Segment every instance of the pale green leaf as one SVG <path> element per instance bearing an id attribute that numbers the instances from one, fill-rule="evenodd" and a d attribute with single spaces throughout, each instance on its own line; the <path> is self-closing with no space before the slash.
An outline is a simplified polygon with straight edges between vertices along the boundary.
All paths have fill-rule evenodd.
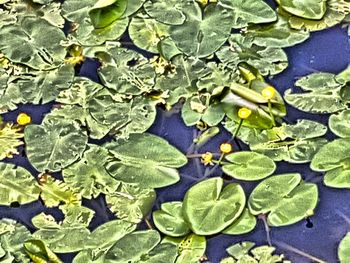
<path id="1" fill-rule="evenodd" d="M 306 0 L 302 1 L 294 0 L 278 0 L 279 5 L 286 11 L 296 16 L 301 17 L 307 19 L 315 20 L 319 20 L 322 19 L 326 12 L 326 0 Z"/>
<path id="2" fill-rule="evenodd" d="M 89 11 L 89 15 L 92 23 L 95 28 L 103 28 L 108 26 L 121 17 L 125 11 L 127 6 L 127 0 L 98 0 L 95 4 Z"/>
<path id="3" fill-rule="evenodd" d="M 62 120 L 56 121 L 49 120 L 41 125 L 30 125 L 26 127 L 24 135 L 26 146 L 26 151 L 28 159 L 35 168 L 40 171 L 53 171 L 51 172 L 59 171 L 76 161 L 81 157 L 86 146 L 87 140 L 87 136 L 85 132 L 81 130 L 76 122 L 71 122 Z"/>
<path id="4" fill-rule="evenodd" d="M 147 14 L 151 17 L 164 24 L 173 25 L 181 25 L 185 22 L 186 18 L 184 13 L 183 8 L 187 8 L 186 7 L 183 2 L 176 0 L 166 0 L 168 1 L 160 0 L 150 0 L 145 3 L 144 8 Z"/>
<path id="5" fill-rule="evenodd" d="M 329 127 L 332 132 L 336 135 L 343 138 L 350 137 L 350 125 L 349 127 L 350 119 L 350 110 L 346 110 L 336 114 L 332 114 L 329 118 Z"/>
<path id="6" fill-rule="evenodd" d="M 184 198 L 183 205 L 183 214 L 186 221 L 188 222 L 189 226 L 193 232 L 199 235 L 210 235 L 218 233 L 230 225 L 240 216 L 244 209 L 246 198 L 243 190 L 240 185 L 233 183 L 224 187 L 223 179 L 217 177 L 203 181 L 191 187 L 187 192 Z M 206 192 L 206 196 L 202 194 Z"/>
<path id="7" fill-rule="evenodd" d="M 178 237 L 183 236 L 189 234 L 190 230 L 186 222 L 183 217 L 182 210 L 182 202 L 169 202 L 161 204 L 161 210 L 153 211 L 153 221 L 158 230 L 164 234 L 168 236 Z"/>
<path id="8" fill-rule="evenodd" d="M 338 257 L 341 263 L 348 263 L 350 260 L 350 233 L 347 233 L 346 235 L 341 241 L 338 248 Z"/>
<path id="9" fill-rule="evenodd" d="M 228 155 L 225 158 L 232 164 L 224 164 L 222 168 L 223 172 L 231 176 L 236 179 L 249 181 L 258 180 L 262 179 L 270 175 L 275 171 L 276 167 L 274 161 L 265 155 L 254 152 L 250 152 L 246 151 L 246 152 L 241 151 Z"/>
<path id="10" fill-rule="evenodd" d="M 248 233 L 252 231 L 255 227 L 257 223 L 256 217 L 250 213 L 249 209 L 246 208 L 238 219 L 236 220 L 228 227 L 222 232 L 223 234 L 234 235 L 239 235 Z"/>
<path id="11" fill-rule="evenodd" d="M 33 261 L 35 263 L 47 262 L 54 263 L 62 263 L 62 261 L 58 258 L 56 254 L 55 254 L 40 240 L 27 240 L 23 245 L 26 252 Z"/>
<path id="12" fill-rule="evenodd" d="M 145 134 L 131 134 L 128 141 L 113 142 L 108 144 L 107 147 L 113 156 L 112 160 L 107 165 L 107 171 L 116 179 L 126 183 L 135 183 L 145 188 L 155 188 L 164 187 L 175 183 L 180 179 L 177 171 L 175 168 L 181 167 L 187 163 L 187 158 L 178 150 L 162 138 L 147 133 Z"/>
<path id="13" fill-rule="evenodd" d="M 306 183 L 302 181 L 300 174 L 294 173 L 284 174 L 269 177 L 262 182 L 254 189 L 249 198 L 248 205 L 250 212 L 254 215 L 267 214 L 267 221 L 270 226 L 283 226 L 293 224 L 303 219 L 308 216 L 313 214 L 318 202 L 318 192 L 317 185 L 312 183 Z"/>
<path id="14" fill-rule="evenodd" d="M 22 133 L 22 128 L 12 125 L 14 124 L 8 123 L 0 123 L 0 160 L 2 160 L 6 158 L 12 158 L 14 154 L 15 155 L 19 153 L 17 149 L 18 146 L 23 145 L 23 141 L 21 140 L 24 136 L 23 131 Z"/>

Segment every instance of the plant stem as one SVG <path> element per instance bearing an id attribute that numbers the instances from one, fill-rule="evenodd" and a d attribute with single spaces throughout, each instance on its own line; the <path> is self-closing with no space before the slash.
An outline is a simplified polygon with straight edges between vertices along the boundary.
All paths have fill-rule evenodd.
<path id="1" fill-rule="evenodd" d="M 267 223 L 266 216 L 265 214 L 262 214 L 257 217 L 263 221 L 266 234 L 267 238 L 267 243 L 270 245 L 268 246 L 272 246 L 271 238 L 270 233 L 270 228 Z"/>
<path id="2" fill-rule="evenodd" d="M 144 220 L 146 224 L 149 229 L 153 229 L 153 227 L 148 218 L 146 217 Z"/>
<path id="3" fill-rule="evenodd" d="M 274 116 L 272 112 L 272 107 L 271 100 L 268 100 L 268 106 L 270 115 L 272 120 L 273 126 L 276 126 L 275 120 Z"/>
<path id="4" fill-rule="evenodd" d="M 203 154 L 206 154 L 204 153 L 200 153 L 196 154 L 189 154 L 185 156 L 188 158 L 201 158 Z M 220 153 L 212 153 L 214 157 L 215 156 L 220 156 Z"/>

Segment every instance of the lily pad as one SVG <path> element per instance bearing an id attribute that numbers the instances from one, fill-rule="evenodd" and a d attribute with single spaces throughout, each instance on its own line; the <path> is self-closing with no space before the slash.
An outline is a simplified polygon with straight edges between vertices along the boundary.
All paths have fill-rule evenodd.
<path id="1" fill-rule="evenodd" d="M 158 230 L 164 234 L 169 236 L 176 237 L 184 236 L 190 233 L 190 230 L 186 222 L 183 217 L 182 208 L 182 202 L 170 202 L 161 204 L 161 210 L 153 211 L 153 219 L 154 223 Z"/>
<path id="2" fill-rule="evenodd" d="M 14 155 L 19 154 L 17 147 L 23 145 L 23 141 L 21 140 L 24 136 L 23 131 L 22 133 L 22 128 L 14 126 L 13 124 L 9 123 L 0 123 L 0 160 L 2 160 L 6 158 L 12 158 L 13 156 Z"/>
<path id="3" fill-rule="evenodd" d="M 41 125 L 30 125 L 26 127 L 24 135 L 26 146 L 26 152 L 29 160 L 36 169 L 41 172 L 48 171 L 54 172 L 59 171 L 81 158 L 87 142 L 87 135 L 79 126 L 76 122 L 70 122 L 62 120 L 55 122 L 49 120 Z"/>
<path id="4" fill-rule="evenodd" d="M 286 11 L 296 16 L 301 17 L 307 19 L 315 20 L 319 20 L 322 19 L 326 12 L 326 0 L 315 0 L 317 1 L 311 0 L 300 1 L 294 0 L 278 0 L 279 5 Z"/>
<path id="5" fill-rule="evenodd" d="M 273 176 L 264 180 L 254 189 L 249 198 L 248 205 L 250 212 L 254 215 L 267 214 L 267 221 L 270 226 L 283 226 L 293 224 L 313 214 L 318 202 L 318 190 L 316 184 L 303 182 L 300 174 L 294 173 L 284 174 Z"/>
<path id="6" fill-rule="evenodd" d="M 246 198 L 243 190 L 240 185 L 232 183 L 224 187 L 223 179 L 219 178 L 212 178 L 199 183 L 191 187 L 187 192 L 184 198 L 183 205 L 183 214 L 190 227 L 193 232 L 199 235 L 210 235 L 218 233 L 230 225 L 240 216 L 244 209 Z"/>
<path id="7" fill-rule="evenodd" d="M 165 0 L 149 0 L 151 1 L 147 1 L 144 5 L 144 8 L 147 14 L 151 17 L 164 24 L 173 25 L 181 25 L 185 22 L 186 18 L 186 17 L 183 10 L 186 6 L 185 4 L 180 1 L 174 0 L 163 1 Z"/>
<path id="8" fill-rule="evenodd" d="M 222 232 L 223 234 L 234 235 L 239 235 L 248 233 L 252 231 L 255 227 L 257 223 L 257 220 L 255 216 L 250 213 L 249 209 L 245 208 L 243 212 L 240 217 L 236 220 L 235 220 L 233 224 L 228 227 Z"/>
<path id="9" fill-rule="evenodd" d="M 236 179 L 249 181 L 258 180 L 262 179 L 272 174 L 275 170 L 276 166 L 273 160 L 266 156 L 255 152 L 251 152 L 247 151 L 246 152 L 241 151 L 241 152 L 234 153 L 224 157 L 232 164 L 224 164 L 222 168 L 223 172 L 231 176 Z"/>
<path id="10" fill-rule="evenodd" d="M 144 133 L 146 134 L 131 134 L 128 141 L 113 142 L 106 145 L 113 157 L 106 167 L 108 172 L 116 179 L 126 183 L 135 183 L 145 188 L 157 188 L 162 187 L 176 183 L 180 179 L 177 171 L 175 168 L 181 167 L 187 163 L 187 158 L 178 150 L 163 139 L 154 135 Z"/>
<path id="11" fill-rule="evenodd" d="M 349 251 L 350 245 L 350 233 L 347 233 L 345 237 L 342 240 L 339 245 L 338 250 L 338 257 L 341 263 L 345 263 L 349 262 L 350 258 L 350 249 Z"/>
<path id="12" fill-rule="evenodd" d="M 344 111 L 337 113 L 339 114 L 334 114 L 330 116 L 329 121 L 329 127 L 332 132 L 336 135 L 343 138 L 350 137 L 350 124 L 349 126 L 350 120 L 350 110 L 346 110 Z"/>

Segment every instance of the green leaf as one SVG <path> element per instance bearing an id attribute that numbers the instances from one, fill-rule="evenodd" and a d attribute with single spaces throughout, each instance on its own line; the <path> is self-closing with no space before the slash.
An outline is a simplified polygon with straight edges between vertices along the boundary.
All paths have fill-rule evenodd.
<path id="1" fill-rule="evenodd" d="M 255 227 L 257 223 L 256 217 L 250 213 L 249 209 L 245 208 L 243 212 L 240 217 L 236 220 L 228 227 L 222 232 L 223 234 L 234 235 L 239 235 L 248 233 L 252 231 Z"/>
<path id="2" fill-rule="evenodd" d="M 246 151 L 247 152 L 238 152 L 225 156 L 228 161 L 233 164 L 224 164 L 222 168 L 223 172 L 231 176 L 236 179 L 249 181 L 258 180 L 262 179 L 272 174 L 275 170 L 276 166 L 273 160 L 268 157 L 264 155 L 259 153 Z"/>
<path id="3" fill-rule="evenodd" d="M 0 205 L 9 205 L 14 202 L 18 202 L 20 205 L 36 201 L 39 197 L 40 190 L 38 185 L 34 177 L 25 169 L 21 167 L 17 167 L 12 164 L 0 163 Z"/>
<path id="4" fill-rule="evenodd" d="M 268 46 L 268 47 L 257 45 L 254 42 L 252 38 L 247 38 L 239 34 L 232 34 L 229 39 L 230 46 L 224 46 L 217 51 L 216 54 L 221 62 L 227 64 L 230 68 L 235 69 L 237 68 L 239 63 L 244 62 L 254 67 L 264 76 L 269 75 L 275 75 L 282 72 L 288 65 L 288 59 L 286 54 L 281 48 L 277 48 Z"/>
<path id="5" fill-rule="evenodd" d="M 169 32 L 172 39 L 181 51 L 188 56 L 205 57 L 209 56 L 212 54 L 224 44 L 229 36 L 232 25 L 232 15 L 224 8 L 219 4 L 210 4 L 205 8 L 203 13 L 198 3 L 191 0 L 191 4 L 187 5 L 183 12 L 187 19 L 182 25 L 172 25 Z"/>
<path id="6" fill-rule="evenodd" d="M 201 182 L 191 187 L 187 192 L 184 198 L 183 205 L 183 214 L 185 219 L 188 223 L 193 232 L 199 235 L 210 235 L 218 233 L 233 223 L 233 221 L 239 217 L 243 211 L 246 199 L 243 189 L 240 185 L 232 183 L 223 188 L 223 179 L 219 178 L 213 178 Z"/>
<path id="7" fill-rule="evenodd" d="M 14 154 L 15 155 L 19 154 L 18 150 L 17 149 L 18 146 L 23 145 L 23 141 L 20 139 L 24 137 L 24 134 L 21 132 L 22 128 L 12 125 L 14 124 L 8 123 L 0 123 L 0 160 L 2 160 L 6 158 L 12 158 Z"/>
<path id="8" fill-rule="evenodd" d="M 349 262 L 350 258 L 350 233 L 347 233 L 346 235 L 341 241 L 338 248 L 338 257 L 341 263 L 345 263 Z"/>
<path id="9" fill-rule="evenodd" d="M 295 85 L 299 87 L 307 93 L 295 93 L 293 94 L 291 89 L 286 90 L 284 98 L 289 104 L 303 111 L 314 113 L 333 113 L 342 110 L 346 109 L 346 103 L 343 102 L 340 93 L 343 84 L 337 82 L 335 74 L 320 72 L 322 73 L 314 73 L 304 77 L 298 80 Z"/>
<path id="10" fill-rule="evenodd" d="M 30 232 L 26 228 L 26 227 L 22 225 L 11 219 L 4 218 L 0 220 L 0 249 L 5 253 L 1 257 L 1 262 L 18 262 L 29 263 L 30 259 L 27 255 L 23 247 L 23 243 L 28 240 L 32 238 Z"/>
<path id="11" fill-rule="evenodd" d="M 331 187 L 340 188 L 350 188 L 350 157 L 349 153 L 350 149 L 350 138 L 343 139 L 338 139 L 331 142 L 323 146 L 313 158 L 310 166 L 312 170 L 322 172 L 326 172 L 324 179 L 324 184 Z"/>
<path id="12" fill-rule="evenodd" d="M 46 20 L 29 16 L 22 19 L 19 24 L 12 24 L 6 25 L 0 28 L 0 51 L 9 59 L 14 62 L 23 64 L 35 69 L 46 70 L 56 68 L 61 64 L 62 64 L 66 54 L 66 51 L 64 47 L 60 45 L 60 42 L 66 40 L 63 31 L 49 24 Z"/>
<path id="13" fill-rule="evenodd" d="M 112 263 L 138 262 L 154 248 L 160 242 L 161 238 L 158 232 L 154 230 L 149 230 L 145 231 L 137 231 L 127 235 L 115 243 L 107 253 L 105 257 L 105 261 L 104 262 L 108 263 Z"/>
<path id="14" fill-rule="evenodd" d="M 190 230 L 186 222 L 183 217 L 182 208 L 182 202 L 177 202 L 173 202 L 163 203 L 161 205 L 161 210 L 153 211 L 153 221 L 158 230 L 164 234 L 168 236 L 176 237 L 180 237 L 189 234 Z"/>
<path id="15" fill-rule="evenodd" d="M 128 141 L 113 142 L 108 144 L 107 148 L 113 156 L 112 160 L 107 165 L 107 171 L 116 179 L 126 183 L 135 183 L 145 188 L 155 188 L 164 187 L 176 183 L 179 179 L 178 171 L 174 168 L 179 168 L 187 163 L 187 158 L 178 150 L 162 138 L 149 134 L 131 134 Z"/>
<path id="16" fill-rule="evenodd" d="M 290 28 L 287 20 L 283 16 L 279 16 L 277 22 L 271 24 L 265 25 L 257 25 L 249 26 L 245 35 L 245 38 L 252 38 L 252 42 L 259 46 L 276 47 L 289 47 L 303 42 L 308 39 L 310 35 L 308 31 L 302 30 L 297 30 Z"/>
<path id="17" fill-rule="evenodd" d="M 85 132 L 81 130 L 76 122 L 71 122 L 62 120 L 54 122 L 49 120 L 41 125 L 30 125 L 26 127 L 24 135 L 26 146 L 26 150 L 27 156 L 31 164 L 39 171 L 53 171 L 51 172 L 59 171 L 76 161 L 81 157 L 86 146 L 87 140 L 87 136 Z"/>
<path id="18" fill-rule="evenodd" d="M 326 12 L 323 17 L 319 20 L 314 20 L 302 18 L 303 17 L 294 16 L 291 14 L 282 10 L 277 11 L 287 18 L 291 27 L 297 29 L 305 29 L 309 31 L 317 31 L 325 29 L 333 26 L 341 22 L 346 16 L 350 12 L 349 7 L 350 5 L 348 1 L 344 0 L 328 0 L 326 4 L 327 4 Z"/>
<path id="19" fill-rule="evenodd" d="M 156 198 L 156 192 L 152 189 L 143 189 L 135 185 L 127 184 L 122 183 L 115 191 L 106 194 L 106 201 L 112 212 L 115 213 L 118 218 L 132 223 L 140 223 L 142 220 L 150 211 Z"/>
<path id="20" fill-rule="evenodd" d="M 176 245 L 168 243 L 162 243 L 157 245 L 154 249 L 150 251 L 145 259 L 140 259 L 142 260 L 138 262 L 153 263 L 162 263 L 167 262 L 172 263 L 177 262 L 178 250 L 176 246 Z"/>
<path id="21" fill-rule="evenodd" d="M 168 36 L 168 26 L 161 23 L 156 20 L 142 15 L 138 15 L 140 16 L 133 17 L 128 28 L 130 37 L 134 44 L 138 47 L 153 53 L 159 53 L 158 49 L 158 45 L 160 40 Z"/>
<path id="22" fill-rule="evenodd" d="M 176 244 L 178 247 L 178 254 L 179 254 L 176 260 L 176 263 L 198 263 L 203 256 L 205 252 L 206 248 L 206 238 L 203 236 L 199 236 L 193 233 L 183 238 L 173 238 L 167 237 L 162 241 L 165 243 L 169 243 Z"/>
<path id="23" fill-rule="evenodd" d="M 254 24 L 267 23 L 276 21 L 277 17 L 275 12 L 268 4 L 261 0 L 220 0 L 220 2 L 226 9 L 230 10 L 233 14 L 233 28 L 242 28 L 247 26 L 250 24 Z"/>
<path id="24" fill-rule="evenodd" d="M 75 204 L 79 205 L 81 201 L 81 196 L 70 189 L 63 181 L 57 180 L 51 176 L 45 174 L 40 176 L 40 181 L 41 197 L 47 207 L 56 207 L 62 202 L 66 204 Z"/>
<path id="25" fill-rule="evenodd" d="M 32 260 L 35 263 L 47 262 L 58 263 L 62 263 L 62 261 L 40 240 L 27 240 L 23 245 L 26 252 Z"/>
<path id="26" fill-rule="evenodd" d="M 185 4 L 180 1 L 174 0 L 163 1 L 165 0 L 150 0 L 152 1 L 148 1 L 144 4 L 144 8 L 147 14 L 154 19 L 164 24 L 173 25 L 181 25 L 185 22 L 186 18 L 186 17 L 183 10 L 186 6 Z"/>
<path id="27" fill-rule="evenodd" d="M 248 205 L 250 212 L 254 215 L 267 214 L 267 221 L 270 226 L 283 226 L 293 224 L 303 219 L 308 216 L 312 215 L 317 204 L 318 200 L 318 192 L 317 185 L 312 183 L 306 183 L 302 181 L 300 174 L 296 173 L 292 173 L 288 174 L 285 174 L 273 176 L 266 179 L 262 182 L 254 189 L 249 198 Z"/>
<path id="28" fill-rule="evenodd" d="M 278 0 L 279 5 L 286 11 L 296 16 L 301 17 L 307 19 L 315 20 L 319 20 L 323 18 L 326 12 L 326 0 L 307 0 L 303 1 L 291 0 Z"/>
<path id="29" fill-rule="evenodd" d="M 66 184 L 71 188 L 80 193 L 83 197 L 88 199 L 95 198 L 101 193 L 114 192 L 119 186 L 120 182 L 113 179 L 106 169 L 105 166 L 108 156 L 108 152 L 106 149 L 96 145 L 88 144 L 89 149 L 85 151 L 82 159 L 75 163 L 69 166 L 63 170 L 63 177 Z"/>
<path id="30" fill-rule="evenodd" d="M 125 11 L 127 6 L 127 0 L 98 0 L 94 6 L 90 9 L 89 14 L 92 23 L 95 28 L 103 28 L 108 26 L 121 17 Z"/>
<path id="31" fill-rule="evenodd" d="M 332 132 L 336 135 L 343 138 L 350 137 L 350 125 L 349 127 L 350 119 L 350 110 L 345 110 L 341 112 L 340 112 L 337 114 L 332 114 L 329 118 L 329 127 Z"/>

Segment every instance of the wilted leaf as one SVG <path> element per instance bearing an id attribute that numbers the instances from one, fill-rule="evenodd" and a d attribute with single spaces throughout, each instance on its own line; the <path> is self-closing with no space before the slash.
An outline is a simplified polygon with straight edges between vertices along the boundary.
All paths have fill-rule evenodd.
<path id="1" fill-rule="evenodd" d="M 116 190 L 106 194 L 106 201 L 109 206 L 111 211 L 116 214 L 119 219 L 136 224 L 141 222 L 142 219 L 148 214 L 151 209 L 156 198 L 156 192 L 152 189 L 144 189 L 135 185 L 127 184 L 122 183 L 124 184 L 120 184 Z"/>
<path id="2" fill-rule="evenodd" d="M 266 179 L 262 182 L 254 189 L 249 198 L 248 205 L 250 212 L 254 215 L 267 214 L 267 221 L 270 226 L 283 226 L 293 224 L 314 213 L 318 200 L 318 192 L 317 185 L 312 183 L 306 183 L 302 181 L 300 174 L 294 173 L 286 174 L 273 176 Z"/>
<path id="3" fill-rule="evenodd" d="M 223 179 L 216 177 L 201 182 L 191 187 L 187 192 L 184 198 L 183 205 L 183 214 L 186 221 L 193 232 L 199 235 L 210 235 L 218 233 L 233 223 L 242 213 L 245 205 L 246 198 L 243 190 L 240 185 L 232 183 L 224 187 Z M 208 193 L 205 195 L 202 193 Z"/>
<path id="4" fill-rule="evenodd" d="M 145 188 L 157 188 L 162 187 L 176 183 L 179 179 L 179 174 L 175 168 L 179 168 L 187 163 L 187 158 L 179 151 L 162 138 L 149 134 L 131 134 L 128 141 L 113 142 L 108 144 L 107 149 L 112 153 L 113 157 L 106 167 L 108 172 L 116 179 L 126 183 L 135 183 Z"/>
<path id="5" fill-rule="evenodd" d="M 23 145 L 23 141 L 20 139 L 24 137 L 24 135 L 22 132 L 22 128 L 16 126 L 10 123 L 0 123 L 0 160 L 2 160 L 6 158 L 12 158 L 14 154 L 19 154 L 17 148 L 18 146 Z"/>

